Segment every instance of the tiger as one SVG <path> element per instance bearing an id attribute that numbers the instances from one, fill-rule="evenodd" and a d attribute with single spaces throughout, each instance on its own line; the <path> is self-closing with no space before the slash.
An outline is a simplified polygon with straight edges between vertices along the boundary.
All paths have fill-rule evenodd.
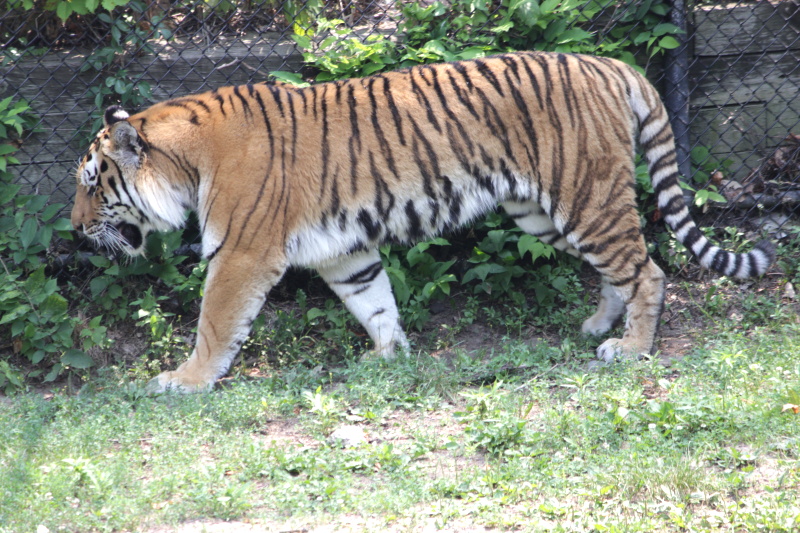
<path id="1" fill-rule="evenodd" d="M 160 102 L 132 116 L 116 105 L 104 111 L 104 125 L 79 164 L 71 225 L 97 243 L 133 256 L 142 255 L 147 233 L 181 228 L 190 210 L 196 212 L 207 270 L 195 345 L 189 358 L 174 370 L 162 372 L 150 382 L 151 391 L 205 391 L 224 375 L 243 344 L 270 291 L 291 265 L 315 269 L 367 332 L 378 356 L 388 359 L 411 350 L 378 249 L 384 242 L 409 244 L 455 230 L 498 206 L 525 232 L 592 265 L 601 276 L 598 310 L 581 325 L 585 335 L 604 335 L 626 315 L 622 337 L 605 339 L 595 351 L 602 362 L 630 359 L 651 353 L 664 303 L 666 277 L 647 252 L 636 202 L 635 159 L 637 143 L 646 161 L 659 212 L 677 237 L 704 267 L 738 279 L 763 275 L 775 259 L 775 246 L 764 239 L 745 254 L 726 251 L 713 244 L 695 224 L 682 195 L 672 127 L 656 89 L 635 68 L 614 59 L 584 55 L 527 51 L 438 64 L 420 65 L 361 78 L 300 86 L 270 82 L 231 86 Z"/>

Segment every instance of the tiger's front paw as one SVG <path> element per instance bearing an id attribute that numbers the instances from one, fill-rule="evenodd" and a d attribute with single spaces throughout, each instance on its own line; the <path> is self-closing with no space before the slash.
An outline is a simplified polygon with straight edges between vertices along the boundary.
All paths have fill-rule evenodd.
<path id="1" fill-rule="evenodd" d="M 404 356 L 410 355 L 410 346 L 402 330 L 397 330 L 395 334 L 394 338 L 390 341 L 375 347 L 375 348 L 364 353 L 362 357 L 365 360 L 381 358 L 388 361 L 395 359 L 397 355 Z"/>
<path id="2" fill-rule="evenodd" d="M 160 374 L 148 382 L 147 387 L 147 391 L 152 394 L 164 393 L 164 392 L 193 393 L 202 392 L 210 390 L 213 385 L 213 380 L 206 380 L 193 378 L 177 371 L 168 371 Z"/>
<path id="3" fill-rule="evenodd" d="M 598 358 L 603 360 L 608 363 L 612 363 L 618 360 L 625 359 L 636 359 L 643 355 L 649 355 L 649 348 L 644 348 L 637 343 L 623 340 L 625 339 L 610 338 L 601 344 L 597 349 L 597 354 Z"/>

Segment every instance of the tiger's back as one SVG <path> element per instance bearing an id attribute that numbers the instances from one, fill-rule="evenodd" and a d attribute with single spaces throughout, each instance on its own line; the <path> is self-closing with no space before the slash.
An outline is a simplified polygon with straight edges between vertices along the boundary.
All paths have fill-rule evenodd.
<path id="1" fill-rule="evenodd" d="M 608 339 L 597 351 L 604 360 L 651 350 L 664 296 L 664 275 L 647 255 L 635 206 L 633 153 L 637 142 L 644 148 L 659 206 L 667 221 L 703 264 L 742 278 L 763 273 L 775 255 L 768 244 L 759 244 L 751 254 L 730 254 L 710 244 L 692 222 L 678 185 L 672 134 L 664 109 L 653 87 L 630 67 L 610 59 L 531 52 L 454 63 L 424 66 L 363 78 L 302 88 L 264 84 L 228 88 L 158 104 L 134 116 L 114 120 L 113 112 L 90 155 L 79 174 L 79 187 L 95 187 L 91 162 L 105 157 L 115 161 L 104 183 L 102 172 L 95 172 L 111 197 L 122 196 L 108 181 L 136 183 L 139 196 L 129 211 L 106 215 L 109 227 L 139 225 L 142 232 L 176 224 L 168 216 L 186 207 L 196 209 L 202 227 L 204 255 L 211 259 L 199 330 L 220 333 L 201 335 L 192 357 L 179 370 L 158 377 L 158 387 L 206 387 L 228 367 L 268 292 L 290 264 L 316 268 L 365 327 L 383 356 L 408 346 L 376 247 L 386 241 L 413 242 L 461 226 L 500 203 L 524 230 L 591 263 L 604 276 L 598 312 L 582 325 L 585 333 L 603 334 L 628 310 L 628 321 L 623 339 Z M 74 224 L 86 228 L 85 214 L 100 211 L 77 198 Z"/>

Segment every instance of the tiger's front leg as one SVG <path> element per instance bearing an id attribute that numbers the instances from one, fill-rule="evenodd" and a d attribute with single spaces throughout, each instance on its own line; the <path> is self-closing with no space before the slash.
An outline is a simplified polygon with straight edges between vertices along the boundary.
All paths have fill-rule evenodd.
<path id="1" fill-rule="evenodd" d="M 218 378 L 224 375 L 250 332 L 252 324 L 260 311 L 270 289 L 281 279 L 286 267 L 273 261 L 258 262 L 243 254 L 227 254 L 214 257 L 209 264 L 197 332 L 197 341 L 190 358 L 175 370 L 162 373 L 148 383 L 148 389 L 152 392 L 163 392 L 169 390 L 181 392 L 197 392 L 210 389 Z"/>
<path id="2" fill-rule="evenodd" d="M 375 345 L 374 352 L 386 359 L 394 358 L 396 349 L 400 348 L 404 352 L 408 352 L 409 345 L 400 322 L 399 315 L 388 276 L 382 266 L 378 250 L 374 249 L 368 251 L 339 256 L 316 267 L 320 275 L 345 304 L 348 309 L 366 329 Z"/>

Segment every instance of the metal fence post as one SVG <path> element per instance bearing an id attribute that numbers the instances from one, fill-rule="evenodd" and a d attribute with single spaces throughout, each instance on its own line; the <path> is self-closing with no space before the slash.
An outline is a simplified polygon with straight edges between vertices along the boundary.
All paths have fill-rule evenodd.
<path id="1" fill-rule="evenodd" d="M 685 0 L 671 0 L 670 22 L 682 30 L 683 34 L 674 36 L 681 42 L 679 47 L 667 51 L 665 59 L 665 105 L 669 115 L 675 138 L 677 157 L 680 172 L 684 180 L 689 180 L 691 176 L 691 164 L 690 157 L 691 145 L 689 135 L 689 89 L 688 72 L 689 68 L 686 5 Z"/>

